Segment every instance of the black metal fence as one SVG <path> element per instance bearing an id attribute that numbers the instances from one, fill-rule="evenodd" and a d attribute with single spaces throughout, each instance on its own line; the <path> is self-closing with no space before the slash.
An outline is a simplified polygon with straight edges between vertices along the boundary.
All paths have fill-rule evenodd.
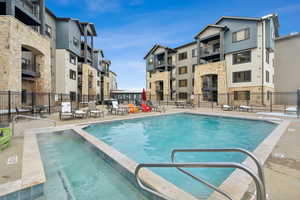
<path id="1" fill-rule="evenodd" d="M 297 91 L 293 92 L 279 92 L 257 93 L 227 93 L 219 94 L 208 96 L 204 94 L 197 94 L 188 96 L 184 99 L 177 96 L 164 95 L 162 96 L 153 95 L 149 96 L 148 94 L 148 99 L 157 104 L 162 105 L 175 105 L 179 102 L 184 102 L 191 103 L 195 107 L 212 108 L 210 109 L 220 108 L 224 105 L 235 107 L 243 106 L 249 106 L 255 112 L 281 112 L 286 113 L 296 109 L 297 111 L 298 103 Z"/>

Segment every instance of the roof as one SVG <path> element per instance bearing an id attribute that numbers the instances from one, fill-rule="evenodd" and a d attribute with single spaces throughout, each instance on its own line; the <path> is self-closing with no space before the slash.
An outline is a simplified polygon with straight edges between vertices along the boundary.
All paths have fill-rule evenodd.
<path id="1" fill-rule="evenodd" d="M 296 32 L 298 33 L 292 33 L 288 35 L 282 36 L 275 39 L 277 41 L 281 40 L 290 39 L 296 37 L 300 37 L 300 32 Z"/>
<path id="2" fill-rule="evenodd" d="M 222 29 L 227 27 L 225 26 L 218 25 L 212 24 L 207 25 L 205 28 L 204 28 L 198 33 L 195 35 L 195 39 L 196 38 L 208 28 L 211 27 L 218 28 Z"/>
<path id="3" fill-rule="evenodd" d="M 242 17 L 228 16 L 222 16 L 220 19 L 219 18 L 215 24 L 217 24 L 223 20 L 224 19 L 229 19 L 242 20 L 259 21 L 262 19 L 260 18 L 246 17 Z"/>
<path id="4" fill-rule="evenodd" d="M 157 44 L 155 44 L 145 56 L 144 59 L 145 59 L 154 51 L 158 48 L 164 48 L 174 52 L 175 52 L 177 51 L 173 49 L 168 47 Z"/>
<path id="5" fill-rule="evenodd" d="M 116 76 L 118 75 L 114 72 L 110 70 L 109 72 L 115 75 Z"/>
<path id="6" fill-rule="evenodd" d="M 186 43 L 182 45 L 175 48 L 173 49 L 177 50 L 181 48 L 182 48 L 192 45 L 197 44 L 197 41 L 191 41 L 193 42 Z"/>
<path id="7" fill-rule="evenodd" d="M 92 32 L 91 31 L 89 36 L 97 36 L 97 34 L 96 29 L 94 24 L 89 22 L 80 22 L 80 23 L 83 29 L 84 26 L 88 26 L 90 28 Z"/>

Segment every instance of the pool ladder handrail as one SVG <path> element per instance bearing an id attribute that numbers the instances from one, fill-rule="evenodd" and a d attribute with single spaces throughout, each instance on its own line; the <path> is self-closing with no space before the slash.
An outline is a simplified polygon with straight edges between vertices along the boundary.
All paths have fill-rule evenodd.
<path id="1" fill-rule="evenodd" d="M 28 119 L 39 120 L 51 122 L 54 124 L 54 128 L 56 125 L 56 121 L 48 119 L 40 118 L 41 117 L 36 117 L 24 115 L 17 115 L 13 117 L 12 122 L 12 136 L 14 136 L 15 132 L 15 123 L 18 118 L 24 118 Z"/>
<path id="2" fill-rule="evenodd" d="M 266 200 L 265 184 L 264 181 L 263 170 L 260 163 L 256 157 L 250 152 L 246 150 L 237 148 L 233 148 L 229 149 L 173 149 L 171 157 L 173 163 L 161 163 L 147 164 L 143 163 L 138 165 L 135 171 L 135 175 L 138 185 L 143 189 L 160 197 L 164 199 L 171 199 L 164 195 L 145 186 L 143 184 L 139 177 L 139 171 L 143 168 L 149 167 L 149 168 L 153 167 L 166 168 L 166 167 L 171 168 L 176 168 L 180 171 L 196 180 L 197 181 L 204 184 L 210 188 L 216 191 L 228 199 L 233 200 L 233 199 L 229 194 L 213 185 L 200 178 L 193 175 L 185 170 L 181 169 L 182 167 L 187 168 L 236 168 L 244 171 L 251 176 L 255 183 L 256 189 L 256 200 Z M 175 163 L 175 152 L 238 152 L 243 153 L 247 155 L 254 160 L 258 168 L 259 175 L 246 166 L 242 164 L 233 162 L 211 162 L 189 163 Z"/>

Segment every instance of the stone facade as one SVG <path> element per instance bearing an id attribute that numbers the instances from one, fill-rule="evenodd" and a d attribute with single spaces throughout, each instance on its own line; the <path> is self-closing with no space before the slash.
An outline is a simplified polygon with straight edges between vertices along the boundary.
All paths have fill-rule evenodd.
<path id="1" fill-rule="evenodd" d="M 163 71 L 165 72 L 159 72 L 151 73 L 151 78 L 149 71 L 147 74 L 147 82 L 149 83 L 149 87 L 148 94 L 150 91 L 150 99 L 157 100 L 159 100 L 158 97 L 156 85 L 157 81 L 162 81 L 163 83 L 163 97 L 166 98 L 170 96 L 170 76 L 171 72 L 167 71 Z M 151 88 L 150 86 L 151 84 Z"/>
<path id="2" fill-rule="evenodd" d="M 81 94 L 84 95 L 90 95 L 95 96 L 100 95 L 100 84 L 98 86 L 98 80 L 99 82 L 100 83 L 100 74 L 98 77 L 98 70 L 92 67 L 88 64 L 84 64 L 83 62 L 82 67 L 82 89 Z"/>
<path id="3" fill-rule="evenodd" d="M 0 66 L 0 91 L 6 91 L 10 90 L 12 91 L 21 92 L 23 87 L 23 86 L 33 91 L 38 92 L 51 92 L 51 65 L 50 40 L 32 29 L 13 17 L 9 16 L 0 16 Z M 38 68 L 39 76 L 29 81 L 24 80 L 24 84 L 22 87 L 22 69 L 21 65 L 22 51 L 21 52 L 22 46 L 36 53 L 36 62 L 39 67 Z M 34 82 L 35 83 L 30 85 L 29 82 Z"/>

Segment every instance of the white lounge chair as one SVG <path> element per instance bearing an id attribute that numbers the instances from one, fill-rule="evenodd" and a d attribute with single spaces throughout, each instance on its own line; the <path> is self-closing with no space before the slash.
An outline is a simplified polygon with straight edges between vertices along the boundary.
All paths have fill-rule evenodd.
<path id="1" fill-rule="evenodd" d="M 227 111 L 232 111 L 233 109 L 233 107 L 228 105 L 223 105 L 222 108 L 222 110 Z"/>
<path id="2" fill-rule="evenodd" d="M 74 117 L 77 118 L 87 118 L 88 114 L 86 111 L 82 110 L 76 110 L 74 113 Z"/>
<path id="3" fill-rule="evenodd" d="M 293 106 L 287 108 L 286 107 L 285 112 L 289 113 L 287 112 L 297 113 L 297 107 Z"/>
<path id="4" fill-rule="evenodd" d="M 63 117 L 74 118 L 74 113 L 72 112 L 71 103 L 72 102 L 61 102 L 60 117 L 61 120 L 65 118 Z"/>
<path id="5" fill-rule="evenodd" d="M 239 107 L 239 111 L 241 111 L 250 112 L 252 108 L 249 106 L 242 105 L 240 106 Z"/>
<path id="6" fill-rule="evenodd" d="M 125 110 L 120 108 L 118 102 L 119 101 L 114 101 L 116 100 L 112 101 L 112 108 L 111 113 L 113 114 L 114 113 L 116 115 L 120 114 L 121 115 L 125 114 Z"/>
<path id="7" fill-rule="evenodd" d="M 89 106 L 89 111 L 90 117 L 99 117 L 103 116 L 104 118 L 104 113 L 103 111 L 96 108 L 96 106 L 95 102 L 90 102 L 88 108 Z"/>

